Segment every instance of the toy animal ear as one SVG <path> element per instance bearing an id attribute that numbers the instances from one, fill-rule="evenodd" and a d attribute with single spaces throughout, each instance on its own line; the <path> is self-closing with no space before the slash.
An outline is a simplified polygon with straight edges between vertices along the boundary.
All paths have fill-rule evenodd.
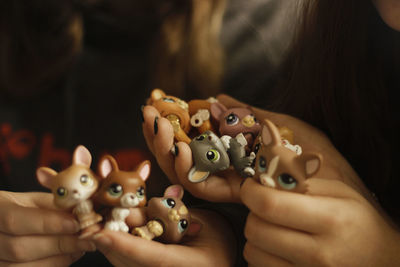
<path id="1" fill-rule="evenodd" d="M 151 99 L 153 102 L 159 100 L 164 97 L 166 96 L 165 92 L 160 89 L 154 89 L 151 93 Z"/>
<path id="2" fill-rule="evenodd" d="M 194 219 L 192 219 L 188 229 L 186 233 L 189 236 L 194 236 L 198 234 L 201 230 L 203 225 L 198 220 Z"/>
<path id="3" fill-rule="evenodd" d="M 73 156 L 73 164 L 77 164 L 87 166 L 89 169 L 92 161 L 92 157 L 88 149 L 85 147 L 81 145 L 79 145 L 75 150 Z"/>
<path id="4" fill-rule="evenodd" d="M 188 176 L 189 181 L 196 183 L 201 182 L 207 179 L 210 174 L 210 172 L 208 171 L 201 171 L 197 170 L 195 166 L 193 166 L 190 170 Z"/>
<path id="5" fill-rule="evenodd" d="M 106 178 L 112 171 L 117 171 L 119 170 L 118 165 L 115 159 L 110 155 L 106 155 L 100 160 L 99 167 L 99 172 L 102 178 Z"/>
<path id="6" fill-rule="evenodd" d="M 215 102 L 210 105 L 210 111 L 213 119 L 217 121 L 220 121 L 220 118 L 222 114 L 226 111 L 227 111 L 227 108 L 222 104 L 218 102 Z"/>
<path id="7" fill-rule="evenodd" d="M 37 179 L 40 184 L 47 188 L 52 189 L 53 187 L 54 181 L 54 177 L 57 176 L 58 173 L 54 170 L 46 167 L 41 167 L 36 170 Z"/>
<path id="8" fill-rule="evenodd" d="M 146 181 L 150 174 L 151 166 L 151 164 L 149 160 L 144 160 L 137 168 L 137 170 L 136 170 L 143 181 Z"/>
<path id="9" fill-rule="evenodd" d="M 310 177 L 318 172 L 321 166 L 322 161 L 322 157 L 320 154 L 316 153 L 305 153 L 300 156 L 301 160 L 302 158 L 303 163 L 302 163 L 305 169 L 306 176 L 307 178 Z"/>
<path id="10" fill-rule="evenodd" d="M 266 119 L 264 121 L 264 125 L 263 125 L 261 134 L 262 140 L 263 145 L 269 146 L 270 145 L 281 145 L 281 136 L 280 136 L 278 128 L 270 121 Z"/>
<path id="11" fill-rule="evenodd" d="M 182 199 L 182 198 L 184 194 L 184 190 L 182 186 L 175 184 L 177 185 L 172 185 L 168 187 L 167 188 L 164 193 L 164 197 L 171 197 L 175 198 Z"/>

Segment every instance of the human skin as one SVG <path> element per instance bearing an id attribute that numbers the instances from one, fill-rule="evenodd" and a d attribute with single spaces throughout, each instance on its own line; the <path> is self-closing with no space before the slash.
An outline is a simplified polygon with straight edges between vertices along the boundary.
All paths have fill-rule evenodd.
<path id="1" fill-rule="evenodd" d="M 68 266 L 84 255 L 85 251 L 95 251 L 95 246 L 91 241 L 83 240 L 79 240 L 78 233 L 80 229 L 79 224 L 71 214 L 63 211 L 57 210 L 53 203 L 53 196 L 49 193 L 16 193 L 0 191 L 0 208 L 1 212 L 0 221 L 0 266 Z"/>
<path id="2" fill-rule="evenodd" d="M 380 15 L 386 24 L 393 29 L 397 31 L 400 31 L 400 1 L 396 0 L 372 0 L 375 5 Z"/>

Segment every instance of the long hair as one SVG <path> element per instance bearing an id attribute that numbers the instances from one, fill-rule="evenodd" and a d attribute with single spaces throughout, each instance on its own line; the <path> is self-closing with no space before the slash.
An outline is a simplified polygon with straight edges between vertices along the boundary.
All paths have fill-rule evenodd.
<path id="1" fill-rule="evenodd" d="M 159 33 L 154 42 L 153 58 L 151 66 L 153 75 L 153 86 L 161 88 L 180 96 L 187 97 L 191 96 L 202 97 L 213 95 L 220 90 L 221 82 L 223 71 L 223 52 L 219 40 L 223 16 L 225 9 L 226 0 L 191 0 L 189 1 L 175 1 L 176 5 L 171 8 L 171 12 L 169 12 L 161 23 Z"/>
<path id="2" fill-rule="evenodd" d="M 278 88 L 274 109 L 296 116 L 324 130 L 338 149 L 342 152 L 368 186 L 380 196 L 386 191 L 393 169 L 391 158 L 392 154 L 390 140 L 395 140 L 392 129 L 393 123 L 391 116 L 389 91 L 391 84 L 387 82 L 395 72 L 400 73 L 399 34 L 388 28 L 380 18 L 371 1 L 359 0 L 308 0 L 303 2 L 302 20 L 286 62 L 283 66 L 282 75 Z"/>

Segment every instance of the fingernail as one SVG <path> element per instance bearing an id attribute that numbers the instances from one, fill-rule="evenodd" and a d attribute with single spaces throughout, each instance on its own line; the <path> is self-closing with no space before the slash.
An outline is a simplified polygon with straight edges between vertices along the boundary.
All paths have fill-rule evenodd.
<path id="1" fill-rule="evenodd" d="M 156 116 L 154 120 L 154 134 L 157 135 L 158 131 L 158 116 Z"/>
<path id="2" fill-rule="evenodd" d="M 140 116 L 143 124 L 144 120 L 144 114 L 143 116 L 144 105 L 141 105 L 140 110 Z"/>
<path id="3" fill-rule="evenodd" d="M 111 246 L 112 244 L 112 240 L 108 237 L 101 233 L 94 235 L 93 239 L 98 247 L 106 248 Z"/>
<path id="4" fill-rule="evenodd" d="M 89 241 L 79 241 L 77 245 L 78 249 L 81 249 L 79 250 L 85 251 L 92 252 L 96 250 L 96 246 L 93 242 Z"/>
<path id="5" fill-rule="evenodd" d="M 73 220 L 67 219 L 62 222 L 62 224 L 64 231 L 72 233 L 76 233 L 76 232 L 80 231 L 80 227 L 79 223 L 75 220 Z"/>

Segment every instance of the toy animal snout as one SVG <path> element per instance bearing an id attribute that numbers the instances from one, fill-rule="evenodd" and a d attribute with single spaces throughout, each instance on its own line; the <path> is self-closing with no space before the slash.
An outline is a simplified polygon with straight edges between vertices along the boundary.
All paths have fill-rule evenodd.
<path id="1" fill-rule="evenodd" d="M 249 127 L 249 128 L 253 126 L 255 123 L 254 117 L 252 115 L 248 115 L 242 119 L 242 123 L 245 127 Z"/>
<path id="2" fill-rule="evenodd" d="M 81 198 L 81 194 L 77 189 L 73 189 L 75 190 L 72 190 L 72 198 L 76 200 L 82 199 Z"/>
<path id="3" fill-rule="evenodd" d="M 132 207 L 136 207 L 139 203 L 140 202 L 137 196 L 133 193 L 125 193 L 121 198 L 121 206 L 127 208 Z"/>
<path id="4" fill-rule="evenodd" d="M 179 210 L 174 209 L 170 209 L 168 212 L 168 216 L 169 220 L 174 221 L 178 221 L 182 218 L 180 217 L 188 214 L 188 211 L 186 207 L 185 206 L 181 206 L 179 209 Z"/>

